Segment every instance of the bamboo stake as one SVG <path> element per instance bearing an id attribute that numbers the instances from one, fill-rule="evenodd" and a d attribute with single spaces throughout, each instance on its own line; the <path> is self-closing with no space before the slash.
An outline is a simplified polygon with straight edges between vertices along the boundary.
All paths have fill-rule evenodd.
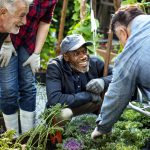
<path id="1" fill-rule="evenodd" d="M 107 76 L 108 72 L 109 63 L 110 59 L 110 56 L 112 44 L 113 34 L 111 30 L 111 22 L 110 24 L 108 34 L 108 39 L 107 48 L 106 59 L 105 60 L 104 71 L 103 75 L 106 76 Z M 113 0 L 115 11 L 117 11 L 120 6 L 120 0 Z"/>
<path id="2" fill-rule="evenodd" d="M 86 13 L 86 0 L 82 0 L 80 4 L 80 20 L 83 21 L 85 17 Z"/>
<path id="3" fill-rule="evenodd" d="M 116 12 L 119 8 L 121 4 L 121 0 L 113 0 L 115 10 Z"/>
<path id="4" fill-rule="evenodd" d="M 108 72 L 109 63 L 111 50 L 112 42 L 113 34 L 111 30 L 111 27 L 109 27 L 108 36 L 108 40 L 106 53 L 106 57 L 104 67 L 104 71 L 103 75 L 106 76 L 107 76 Z"/>
<path id="5" fill-rule="evenodd" d="M 56 50 L 56 54 L 59 55 L 60 53 L 60 44 L 63 38 L 64 29 L 65 23 L 66 14 L 68 2 L 68 0 L 64 0 L 63 3 L 61 14 L 61 17 L 59 29 L 58 40 Z"/>

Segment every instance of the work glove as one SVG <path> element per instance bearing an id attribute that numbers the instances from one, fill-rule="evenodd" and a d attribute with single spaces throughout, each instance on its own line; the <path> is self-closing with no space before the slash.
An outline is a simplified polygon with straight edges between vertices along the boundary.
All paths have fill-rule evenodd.
<path id="1" fill-rule="evenodd" d="M 107 133 L 100 133 L 102 132 L 98 131 L 98 127 L 96 127 L 92 133 L 91 135 L 91 139 L 95 139 L 101 136 L 101 135 L 105 135 L 110 136 L 112 132 L 111 131 Z"/>
<path id="2" fill-rule="evenodd" d="M 34 75 L 37 71 L 38 72 L 39 67 L 40 69 L 40 54 L 33 53 L 28 59 L 26 59 L 28 60 L 23 63 L 23 67 L 29 65 L 30 65 L 31 69 Z"/>
<path id="3" fill-rule="evenodd" d="M 3 44 L 0 51 L 0 67 L 4 67 L 8 66 L 8 64 L 10 60 L 12 55 L 15 54 L 13 55 L 17 56 L 17 52 L 16 52 L 14 47 L 12 43 L 13 42 L 8 42 L 10 43 L 3 43 Z"/>
<path id="4" fill-rule="evenodd" d="M 87 83 L 86 88 L 87 91 L 97 94 L 100 94 L 104 89 L 104 80 L 102 79 L 96 78 L 98 79 L 93 79 Z"/>
<path id="5" fill-rule="evenodd" d="M 102 134 L 99 130 L 98 132 L 98 127 L 96 127 L 92 133 L 91 135 L 91 139 L 95 139 L 102 135 Z"/>
<path id="6" fill-rule="evenodd" d="M 95 103 L 100 102 L 102 102 L 102 100 L 100 96 L 101 95 L 99 95 L 92 93 L 91 94 L 92 98 L 92 102 L 97 102 Z"/>

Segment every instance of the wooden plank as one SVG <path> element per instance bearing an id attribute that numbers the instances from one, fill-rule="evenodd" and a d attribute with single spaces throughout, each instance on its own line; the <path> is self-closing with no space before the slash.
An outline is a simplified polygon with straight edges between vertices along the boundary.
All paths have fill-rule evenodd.
<path id="1" fill-rule="evenodd" d="M 99 55 L 104 58 L 104 62 L 106 60 L 107 54 L 106 50 L 101 49 L 97 49 L 96 51 L 98 55 Z M 114 63 L 112 61 L 113 58 L 117 56 L 117 54 L 112 52 L 110 54 L 109 64 L 112 63 L 110 64 Z"/>

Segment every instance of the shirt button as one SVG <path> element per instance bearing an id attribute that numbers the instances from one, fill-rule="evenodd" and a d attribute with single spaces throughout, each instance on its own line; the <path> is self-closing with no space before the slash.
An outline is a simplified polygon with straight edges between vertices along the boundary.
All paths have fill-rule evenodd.
<path id="1" fill-rule="evenodd" d="M 80 86 L 77 87 L 80 88 Z"/>
<path id="2" fill-rule="evenodd" d="M 80 78 L 80 76 L 77 77 Z"/>

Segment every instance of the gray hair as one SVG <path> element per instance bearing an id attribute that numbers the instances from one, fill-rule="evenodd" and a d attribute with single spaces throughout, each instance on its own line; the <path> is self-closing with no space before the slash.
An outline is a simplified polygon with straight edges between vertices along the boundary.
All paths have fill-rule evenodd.
<path id="1" fill-rule="evenodd" d="M 25 3 L 27 4 L 25 5 L 29 5 L 34 2 L 32 1 L 34 0 L 0 0 L 0 8 L 4 7 L 8 9 L 9 11 L 13 11 L 15 9 L 15 5 L 16 1 L 21 1 Z"/>

